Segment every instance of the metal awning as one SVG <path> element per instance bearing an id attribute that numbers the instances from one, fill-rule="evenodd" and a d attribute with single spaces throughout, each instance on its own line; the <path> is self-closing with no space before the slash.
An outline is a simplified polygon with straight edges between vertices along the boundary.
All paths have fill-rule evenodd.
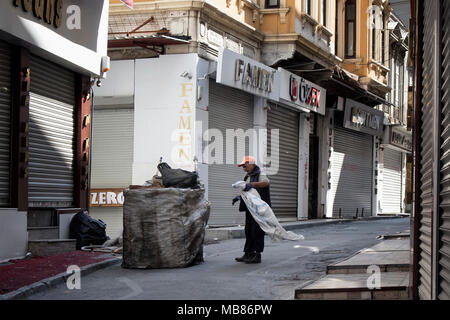
<path id="1" fill-rule="evenodd" d="M 116 48 L 137 47 L 158 46 L 169 45 L 184 44 L 189 43 L 189 40 L 163 35 L 155 35 L 151 36 L 137 36 L 117 37 L 113 39 L 108 40 L 108 48 Z"/>
<path id="2" fill-rule="evenodd" d="M 146 13 L 135 13 L 131 14 L 110 15 L 108 38 L 108 48 L 119 48 L 142 47 L 147 48 L 167 45 L 184 44 L 189 43 L 190 37 L 182 36 L 175 36 L 166 28 L 166 24 L 164 19 L 156 15 L 150 15 Z"/>
<path id="3" fill-rule="evenodd" d="M 329 88 L 336 94 L 340 96 L 347 97 L 370 106 L 374 106 L 382 104 L 395 106 L 384 98 L 373 93 L 362 87 L 361 86 L 358 80 L 359 77 L 339 67 L 336 67 L 331 77 L 327 82 L 328 86 L 327 89 Z"/>

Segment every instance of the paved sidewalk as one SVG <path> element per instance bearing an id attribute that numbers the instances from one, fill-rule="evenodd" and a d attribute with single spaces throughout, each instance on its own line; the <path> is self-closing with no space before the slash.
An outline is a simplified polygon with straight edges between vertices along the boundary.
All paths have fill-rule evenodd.
<path id="1" fill-rule="evenodd" d="M 409 299 L 408 293 L 410 260 L 410 242 L 409 238 L 405 237 L 406 232 L 397 234 L 389 235 L 379 243 L 371 247 L 361 250 L 355 254 L 345 259 L 327 266 L 327 274 L 316 281 L 307 283 L 296 290 L 295 290 L 296 299 L 381 299 L 385 300 L 392 299 Z M 375 288 L 369 288 L 368 283 L 376 269 L 379 273 L 379 282 Z"/>
<path id="2" fill-rule="evenodd" d="M 23 259 L 11 260 L 6 263 L 0 264 L 0 300 L 19 299 L 40 291 L 56 284 L 64 282 L 72 274 L 67 274 L 67 267 L 74 265 L 79 267 L 81 275 L 83 275 L 119 262 L 121 258 L 108 253 L 100 252 L 73 251 L 44 257 L 36 256 L 29 259 Z"/>

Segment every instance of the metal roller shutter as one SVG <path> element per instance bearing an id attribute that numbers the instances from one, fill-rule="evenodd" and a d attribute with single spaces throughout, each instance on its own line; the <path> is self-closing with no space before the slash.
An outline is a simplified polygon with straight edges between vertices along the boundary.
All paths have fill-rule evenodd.
<path id="1" fill-rule="evenodd" d="M 352 217 L 356 215 L 356 211 L 358 208 L 358 215 L 362 215 L 362 209 L 364 209 L 364 215 L 369 217 L 372 213 L 372 157 L 373 149 L 372 136 L 339 128 L 335 128 L 334 146 L 332 162 L 331 193 L 334 197 L 333 208 L 333 216 L 339 216 L 340 207 L 342 217 Z"/>
<path id="2" fill-rule="evenodd" d="M 388 148 L 384 148 L 383 175 L 382 209 L 382 213 L 392 213 L 396 214 L 401 213 L 402 179 L 402 153 Z"/>
<path id="3" fill-rule="evenodd" d="M 274 165 L 278 166 L 279 170 L 277 174 L 269 176 L 270 182 L 271 201 L 275 215 L 279 218 L 296 218 L 298 207 L 298 165 L 299 143 L 299 113 L 276 105 L 271 104 L 271 108 L 268 112 L 267 117 L 267 127 L 268 131 L 267 138 L 267 149 L 269 153 L 272 148 L 270 130 L 273 129 L 279 129 L 279 156 L 274 158 Z"/>
<path id="4" fill-rule="evenodd" d="M 115 108 L 95 108 L 93 116 L 92 167 L 91 188 L 118 188 L 127 187 L 131 184 L 132 180 L 133 146 L 134 128 L 134 111 L 132 106 Z"/>
<path id="5" fill-rule="evenodd" d="M 31 85 L 29 123 L 29 176 L 28 181 L 29 189 L 29 207 L 69 207 L 73 205 L 73 195 L 74 173 L 73 169 L 75 146 L 74 121 L 75 105 L 75 74 L 57 65 L 35 56 L 31 56 L 30 66 L 31 70 Z"/>
<path id="6" fill-rule="evenodd" d="M 122 188 L 128 187 L 132 182 L 133 145 L 134 135 L 134 111 L 133 106 L 99 106 L 94 109 L 92 121 L 93 130 L 92 137 L 92 162 L 91 185 L 91 189 Z M 112 238 L 119 236 L 123 226 L 123 207 L 92 207 L 89 211 L 90 215 L 96 219 L 100 219 L 107 224 L 106 232 Z"/>
<path id="7" fill-rule="evenodd" d="M 435 16 L 433 11 L 434 1 L 424 1 L 423 40 L 422 88 L 421 121 L 421 140 L 420 147 L 421 151 L 420 160 L 420 199 L 419 203 L 420 209 L 419 218 L 419 251 L 418 264 L 419 279 L 418 288 L 420 299 L 431 299 L 432 267 L 432 227 L 433 185 L 432 181 L 433 171 L 433 114 L 432 110 L 434 105 L 433 88 L 434 83 L 433 76 L 434 50 L 429 50 L 434 47 L 434 26 Z"/>
<path id="8" fill-rule="evenodd" d="M 447 1 L 442 1 L 442 14 L 441 21 L 443 22 L 441 30 L 442 30 L 442 60 L 441 65 L 442 77 L 441 82 L 442 86 L 441 97 L 442 101 L 441 146 L 441 183 L 440 222 L 440 241 L 441 247 L 439 253 L 439 287 L 438 298 L 447 300 L 450 299 L 450 3 Z"/>
<path id="9" fill-rule="evenodd" d="M 225 147 L 226 139 L 226 129 L 240 129 L 247 130 L 253 127 L 253 96 L 245 92 L 218 84 L 211 79 L 209 89 L 209 129 L 217 129 L 222 132 L 224 145 Z M 209 223 L 213 225 L 239 224 L 243 224 L 245 220 L 245 214 L 238 211 L 238 204 L 232 206 L 232 198 L 238 194 L 231 186 L 234 182 L 244 179 L 245 173 L 237 164 L 243 159 L 236 159 L 234 164 L 226 164 L 226 155 L 229 151 L 224 147 L 224 154 L 223 164 L 210 164 L 208 168 L 208 197 L 211 204 L 211 213 Z M 235 144 L 234 150 L 235 154 L 235 159 L 237 156 L 237 148 Z"/>
<path id="10" fill-rule="evenodd" d="M 11 127 L 10 125 L 11 121 L 11 54 L 9 46 L 5 42 L 0 42 L 0 207 L 8 207 L 10 204 L 10 147 Z"/>

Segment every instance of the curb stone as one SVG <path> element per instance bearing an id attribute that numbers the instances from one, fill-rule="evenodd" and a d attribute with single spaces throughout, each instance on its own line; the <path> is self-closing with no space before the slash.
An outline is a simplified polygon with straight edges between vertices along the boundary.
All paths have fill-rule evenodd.
<path id="1" fill-rule="evenodd" d="M 38 293 L 62 283 L 66 282 L 71 275 L 64 272 L 55 276 L 41 280 L 37 282 L 27 286 L 22 287 L 14 291 L 0 296 L 0 300 L 16 300 L 23 299 L 32 295 Z M 119 263 L 123 259 L 120 257 L 113 257 L 113 258 L 102 261 L 92 264 L 87 265 L 80 268 L 80 275 L 83 276 L 87 275 L 95 271 L 114 265 Z"/>

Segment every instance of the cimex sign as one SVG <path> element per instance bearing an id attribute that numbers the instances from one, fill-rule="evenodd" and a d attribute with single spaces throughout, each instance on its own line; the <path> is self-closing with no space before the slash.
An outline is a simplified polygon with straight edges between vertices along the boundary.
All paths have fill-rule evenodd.
<path id="1" fill-rule="evenodd" d="M 323 115 L 325 114 L 326 94 L 326 89 L 323 88 L 309 81 L 286 70 L 279 68 L 278 71 L 280 75 L 280 100 L 289 104 L 297 106 Z"/>

